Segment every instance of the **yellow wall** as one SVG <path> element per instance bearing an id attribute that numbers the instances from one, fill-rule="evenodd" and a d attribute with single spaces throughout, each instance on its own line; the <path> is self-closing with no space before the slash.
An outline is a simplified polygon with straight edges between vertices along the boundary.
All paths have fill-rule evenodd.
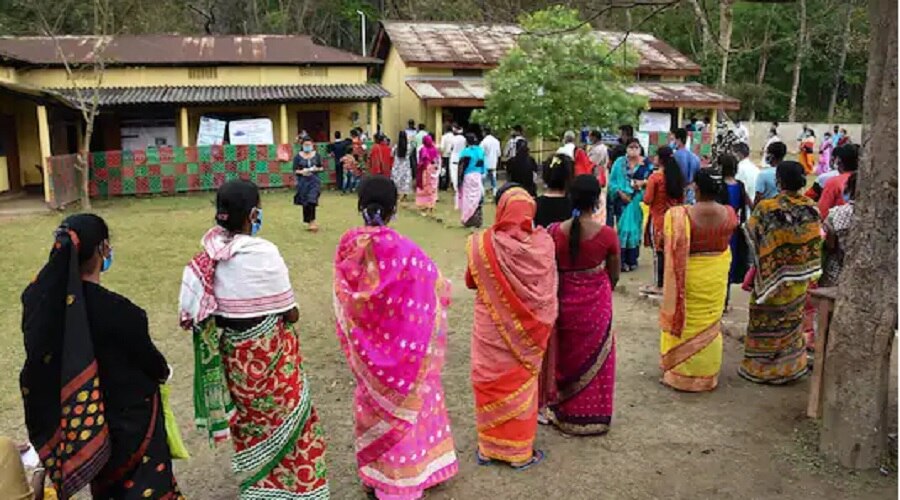
<path id="1" fill-rule="evenodd" d="M 15 68 L 11 67 L 4 66 L 0 66 L 0 82 L 11 83 L 17 83 L 17 73 Z"/>
<path id="2" fill-rule="evenodd" d="M 452 70 L 447 69 L 407 67 L 400 58 L 395 48 L 391 47 L 382 71 L 381 84 L 392 96 L 382 99 L 382 131 L 393 138 L 401 130 L 406 128 L 407 120 L 413 119 L 418 123 L 426 123 L 430 130 L 434 130 L 433 109 L 430 114 L 426 106 L 410 89 L 406 83 L 407 77 L 420 76 L 452 76 Z"/>
<path id="3" fill-rule="evenodd" d="M 10 186 L 8 178 L 8 169 L 7 158 L 4 156 L 0 156 L 0 193 L 10 190 Z"/>
<path id="4" fill-rule="evenodd" d="M 367 68 L 360 66 L 347 67 L 339 66 L 321 67 L 327 70 L 327 74 L 319 75 L 300 74 L 305 69 L 295 66 L 218 66 L 215 78 L 190 78 L 188 67 L 142 67 L 108 68 L 103 75 L 102 87 L 120 87 L 182 85 L 201 86 L 224 85 L 277 85 L 300 84 L 359 84 L 367 82 Z M 50 69 L 25 69 L 18 72 L 19 82 L 38 87 L 51 88 L 69 88 L 72 83 L 64 69 L 60 68 Z M 88 72 L 76 82 L 83 87 L 90 87 L 93 83 L 93 74 Z"/>
<path id="5" fill-rule="evenodd" d="M 43 181 L 40 172 L 35 166 L 42 163 L 38 133 L 37 118 L 37 105 L 25 99 L 19 99 L 9 96 L 0 96 L 0 112 L 13 115 L 15 119 L 19 158 L 20 180 L 22 185 L 40 185 Z M 2 178 L 7 179 L 4 173 Z"/>

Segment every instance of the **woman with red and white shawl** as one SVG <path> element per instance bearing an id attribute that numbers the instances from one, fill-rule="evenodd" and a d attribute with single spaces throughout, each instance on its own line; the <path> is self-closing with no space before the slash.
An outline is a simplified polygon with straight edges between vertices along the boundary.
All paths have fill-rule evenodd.
<path id="1" fill-rule="evenodd" d="M 195 358 L 194 398 L 196 424 L 207 430 L 212 441 L 220 441 L 232 437 L 235 449 L 231 467 L 241 476 L 240 499 L 274 499 L 297 498 L 319 500 L 328 498 L 323 432 L 312 404 L 308 382 L 301 368 L 302 359 L 297 335 L 291 325 L 298 320 L 299 315 L 286 266 L 276 246 L 256 235 L 263 223 L 258 187 L 249 181 L 233 180 L 219 188 L 216 199 L 216 224 L 202 239 L 203 250 L 193 258 L 184 271 L 180 299 L 182 327 L 193 330 Z"/>

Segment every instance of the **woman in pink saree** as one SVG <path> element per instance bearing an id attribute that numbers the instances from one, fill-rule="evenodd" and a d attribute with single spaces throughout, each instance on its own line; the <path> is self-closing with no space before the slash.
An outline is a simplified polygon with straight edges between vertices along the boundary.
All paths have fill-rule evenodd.
<path id="1" fill-rule="evenodd" d="M 457 473 L 458 465 L 441 380 L 447 341 L 446 312 L 450 302 L 449 285 L 431 259 L 414 243 L 385 225 L 396 211 L 397 189 L 389 178 L 374 176 L 363 181 L 359 193 L 359 208 L 365 220 L 365 226 L 347 231 L 338 245 L 334 269 L 334 302 L 338 337 L 357 384 L 354 396 L 355 430 L 358 472 L 365 488 L 378 499 L 409 500 L 421 498 L 425 489 L 446 481 Z"/>
<path id="2" fill-rule="evenodd" d="M 555 362 L 557 399 L 550 401 L 548 417 L 551 423 L 564 433 L 572 435 L 591 435 L 602 434 L 608 431 L 612 416 L 615 379 L 615 340 L 611 331 L 612 313 L 612 293 L 618 280 L 620 268 L 620 253 L 618 237 L 614 229 L 593 218 L 599 202 L 601 189 L 596 176 L 582 175 L 575 179 L 569 190 L 574 208 L 571 220 L 549 226 L 549 232 L 555 243 L 559 277 L 559 318 L 556 323 L 557 352 L 551 365 Z"/>
<path id="3" fill-rule="evenodd" d="M 441 156 L 430 135 L 426 135 L 423 140 L 423 145 L 420 150 L 417 166 L 416 179 L 416 205 L 421 211 L 422 215 L 431 215 L 437 202 L 438 192 L 438 182 Z"/>

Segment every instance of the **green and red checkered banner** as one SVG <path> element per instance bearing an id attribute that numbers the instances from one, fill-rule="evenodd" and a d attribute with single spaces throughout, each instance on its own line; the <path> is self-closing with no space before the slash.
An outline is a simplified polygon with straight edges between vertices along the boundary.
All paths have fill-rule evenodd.
<path id="1" fill-rule="evenodd" d="M 231 145 L 176 147 L 151 147 L 141 150 L 131 150 L 92 152 L 89 156 L 90 170 L 89 190 L 91 197 L 105 198 L 126 195 L 150 195 L 215 190 L 226 181 L 240 178 L 252 181 L 262 188 L 294 187 L 296 180 L 291 162 L 301 146 L 290 144 L 277 145 Z M 81 198 L 76 180 L 75 154 L 49 157 L 51 188 L 51 207 L 60 208 Z M 326 152 L 327 143 L 316 144 L 326 170 L 319 175 L 325 184 L 332 184 L 336 181 L 333 160 Z"/>
<path id="2" fill-rule="evenodd" d="M 712 157 L 713 134 L 709 131 L 703 131 L 701 132 L 688 132 L 689 139 L 691 144 L 691 150 L 702 159 Z M 648 156 L 656 156 L 657 148 L 669 144 L 670 136 L 674 139 L 674 135 L 668 132 L 649 132 L 649 147 Z"/>

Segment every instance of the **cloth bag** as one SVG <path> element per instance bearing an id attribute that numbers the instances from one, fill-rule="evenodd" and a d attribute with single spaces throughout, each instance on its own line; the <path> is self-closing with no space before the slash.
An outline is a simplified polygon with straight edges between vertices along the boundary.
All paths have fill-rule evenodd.
<path id="1" fill-rule="evenodd" d="M 163 408 L 164 420 L 167 437 L 167 441 L 170 451 L 172 459 L 187 459 L 191 457 L 184 443 L 173 411 L 169 401 L 170 391 L 170 387 L 164 384 L 160 386 L 161 399 Z"/>

